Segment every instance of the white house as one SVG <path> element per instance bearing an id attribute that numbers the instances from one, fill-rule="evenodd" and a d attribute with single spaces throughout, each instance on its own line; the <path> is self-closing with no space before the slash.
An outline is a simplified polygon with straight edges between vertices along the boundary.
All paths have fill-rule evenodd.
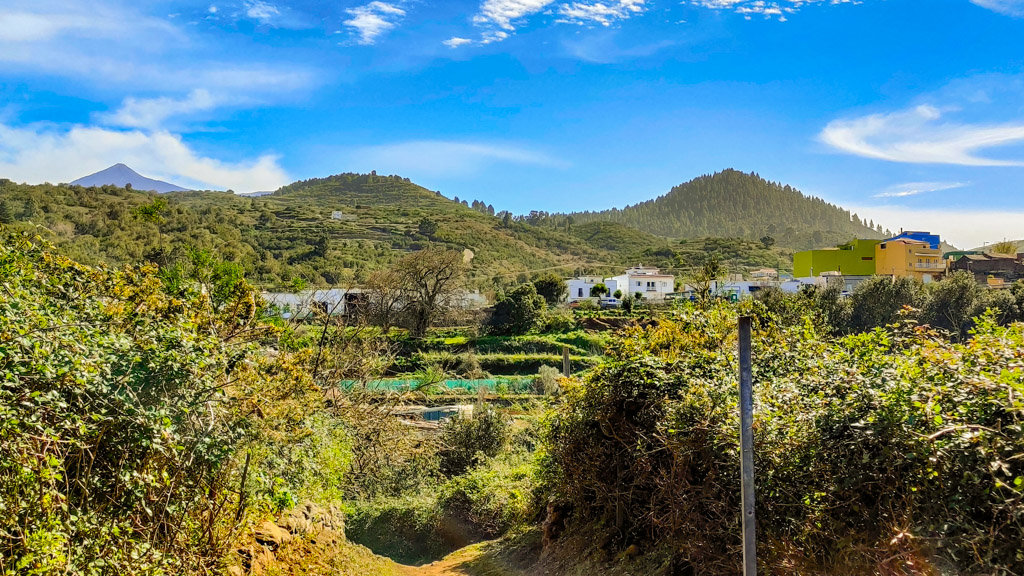
<path id="1" fill-rule="evenodd" d="M 568 301 L 571 302 L 588 299 L 590 298 L 590 290 L 597 284 L 605 281 L 599 276 L 582 276 L 567 280 L 568 292 Z M 611 288 L 610 292 L 615 292 Z"/>
<path id="2" fill-rule="evenodd" d="M 668 295 L 674 292 L 675 276 L 667 274 L 662 274 L 658 268 L 641 266 L 628 269 L 621 275 L 606 279 L 604 282 L 612 294 L 621 289 L 623 296 L 640 293 L 645 300 L 664 301 Z"/>

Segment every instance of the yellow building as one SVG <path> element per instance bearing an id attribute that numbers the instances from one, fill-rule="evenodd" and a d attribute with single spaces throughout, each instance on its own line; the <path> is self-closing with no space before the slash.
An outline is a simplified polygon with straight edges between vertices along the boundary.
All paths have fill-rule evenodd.
<path id="1" fill-rule="evenodd" d="M 898 277 L 913 277 L 926 283 L 936 279 L 946 270 L 941 250 L 931 248 L 927 242 L 912 240 L 904 238 L 881 243 L 876 246 L 876 274 L 881 275 L 890 275 Z"/>

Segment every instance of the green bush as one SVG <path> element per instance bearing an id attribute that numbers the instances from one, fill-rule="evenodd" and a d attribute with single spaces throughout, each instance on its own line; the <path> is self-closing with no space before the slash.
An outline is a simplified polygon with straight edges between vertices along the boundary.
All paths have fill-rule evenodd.
<path id="1" fill-rule="evenodd" d="M 563 308 L 553 308 L 549 307 L 542 316 L 541 323 L 541 332 L 546 333 L 562 333 L 571 332 L 579 329 L 579 324 L 574 314 L 570 311 Z"/>
<path id="2" fill-rule="evenodd" d="M 919 311 L 925 304 L 927 297 L 921 282 L 912 278 L 903 277 L 895 278 L 883 276 L 875 276 L 857 286 L 851 296 L 852 315 L 851 320 L 851 329 L 855 331 L 864 331 L 898 322 L 900 312 L 907 306 Z"/>
<path id="3" fill-rule="evenodd" d="M 549 366 L 541 366 L 535 381 L 535 390 L 538 394 L 542 394 L 546 396 L 552 396 L 560 393 L 559 380 L 563 374 L 556 368 Z"/>
<path id="4" fill-rule="evenodd" d="M 961 573 L 1021 573 L 1024 569 L 1024 444 L 1024 368 L 1024 323 L 999 328 L 991 317 L 980 320 L 970 340 L 954 345 L 935 332 L 908 323 L 833 340 L 820 337 L 810 322 L 790 328 L 764 322 L 756 326 L 754 348 L 756 466 L 760 549 L 767 569 L 847 574 L 900 573 L 912 563 L 926 571 L 929 558 L 941 557 Z M 688 308 L 657 326 L 629 329 L 610 349 L 611 359 L 578 384 L 569 387 L 544 436 L 554 494 L 573 505 L 581 521 L 608 522 L 627 538 L 668 539 L 684 559 L 723 566 L 723 572 L 736 573 L 740 514 L 734 309 L 719 305 L 706 312 Z"/>
<path id="5" fill-rule="evenodd" d="M 546 306 L 544 297 L 538 294 L 534 285 L 528 283 L 516 287 L 504 294 L 499 295 L 489 322 L 489 331 L 494 334 L 505 335 L 524 334 L 536 328 L 540 322 Z"/>
<path id="6" fill-rule="evenodd" d="M 524 451 L 504 452 L 496 457 L 482 462 L 462 475 L 452 479 L 442 486 L 439 497 L 439 504 L 445 515 L 457 518 L 467 523 L 487 537 L 495 537 L 514 527 L 526 524 L 536 518 L 539 508 L 535 495 L 536 479 L 536 466 L 532 455 Z"/>
<path id="7" fill-rule="evenodd" d="M 439 437 L 440 449 L 438 453 L 440 471 L 446 476 L 451 477 L 460 475 L 473 466 L 477 465 L 484 458 L 497 456 L 507 445 L 510 434 L 510 424 L 506 416 L 490 408 L 476 411 L 472 417 L 457 416 L 446 420 L 442 427 Z"/>
<path id="8" fill-rule="evenodd" d="M 266 384 L 257 373 L 265 360 L 247 358 L 248 347 L 230 345 L 231 333 L 258 340 L 263 332 L 257 320 L 258 296 L 242 281 L 213 301 L 205 291 L 181 290 L 175 297 L 167 296 L 153 268 L 111 270 L 81 266 L 19 236 L 7 236 L 0 245 L 0 425 L 0 558 L 9 560 L 1 570 L 16 574 L 63 574 L 138 573 L 168 570 L 190 572 L 213 560 L 227 543 L 237 506 L 238 470 L 235 452 L 259 434 L 248 393 Z M 289 387 L 295 373 L 280 369 L 275 383 Z"/>
<path id="9" fill-rule="evenodd" d="M 417 564 L 439 559 L 455 549 L 457 543 L 447 543 L 441 534 L 442 520 L 435 495 L 421 492 L 360 502 L 346 509 L 346 536 L 349 540 L 368 547 L 376 553 L 405 564 Z"/>

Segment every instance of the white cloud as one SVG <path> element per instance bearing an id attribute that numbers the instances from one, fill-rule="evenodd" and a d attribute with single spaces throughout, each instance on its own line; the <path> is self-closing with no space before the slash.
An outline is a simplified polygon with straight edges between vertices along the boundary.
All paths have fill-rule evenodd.
<path id="1" fill-rule="evenodd" d="M 486 31 L 481 35 L 481 44 L 489 44 L 502 41 L 508 38 L 510 34 L 502 30 L 492 30 Z"/>
<path id="2" fill-rule="evenodd" d="M 164 20 L 135 14 L 119 8 L 99 3 L 85 7 L 79 5 L 48 1 L 32 2 L 24 0 L 11 0 L 0 7 L 0 47 L 7 43 L 23 44 L 53 40 L 67 41 L 73 39 L 116 39 L 125 37 L 122 17 L 130 21 L 136 34 L 154 35 L 150 41 L 157 42 L 170 36 L 175 38 L 180 34 L 175 27 Z"/>
<path id="3" fill-rule="evenodd" d="M 899 198 L 913 196 L 933 192 L 962 188 L 968 185 L 960 182 L 912 182 L 891 186 L 873 196 L 876 198 Z"/>
<path id="4" fill-rule="evenodd" d="M 264 24 L 268 24 L 273 18 L 280 15 L 279 9 L 275 6 L 261 0 L 247 0 L 244 5 L 245 9 L 245 14 L 250 18 L 258 21 Z"/>
<path id="5" fill-rule="evenodd" d="M 581 2 L 572 2 L 559 6 L 558 12 L 564 22 L 580 24 L 598 24 L 604 26 L 610 26 L 615 20 L 626 19 L 633 15 L 643 12 L 645 8 L 645 0 L 607 0 L 603 1 Z"/>
<path id="6" fill-rule="evenodd" d="M 207 90 L 201 89 L 195 89 L 184 98 L 178 99 L 169 97 L 149 98 L 139 98 L 129 97 L 125 99 L 120 108 L 116 111 L 99 115 L 99 120 L 104 124 L 123 127 L 134 128 L 158 129 L 164 125 L 167 119 L 172 117 L 192 114 L 198 112 L 207 111 L 216 107 L 221 102 Z"/>
<path id="7" fill-rule="evenodd" d="M 850 211 L 860 214 L 870 214 L 874 221 L 890 229 L 927 230 L 941 235 L 943 240 L 961 248 L 972 248 L 1004 239 L 1019 239 L 1023 236 L 1020 223 L 1024 221 L 1024 212 L 999 210 L 958 209 L 954 208 L 940 210 L 915 207 L 892 206 L 849 206 Z"/>
<path id="8" fill-rule="evenodd" d="M 517 21 L 527 16 L 540 12 L 552 4 L 555 0 L 484 0 L 480 7 L 479 12 L 473 20 L 477 25 L 493 26 L 508 31 L 513 31 Z"/>
<path id="9" fill-rule="evenodd" d="M 1024 17 L 1024 0 L 971 0 L 972 3 L 984 8 L 1007 15 L 1017 17 Z"/>
<path id="10" fill-rule="evenodd" d="M 240 192 L 275 189 L 291 181 L 274 155 L 262 155 L 255 159 L 233 163 L 202 156 L 193 150 L 177 135 L 164 131 L 120 130 L 78 125 L 64 128 L 42 125 L 16 127 L 0 124 L 0 173 L 13 180 L 31 182 L 67 182 L 121 162 L 146 175 L 196 188 L 232 189 Z"/>
<path id="11" fill-rule="evenodd" d="M 762 0 L 690 0 L 690 4 L 704 8 L 716 10 L 730 10 L 742 15 L 749 19 L 754 15 L 760 15 L 770 19 L 774 17 L 781 22 L 787 21 L 785 14 L 792 14 L 797 12 L 806 5 L 825 4 L 830 5 L 853 4 L 861 4 L 865 0 L 780 0 L 776 1 Z"/>
<path id="12" fill-rule="evenodd" d="M 540 13 L 557 15 L 556 23 L 610 26 L 614 21 L 628 18 L 645 10 L 646 0 L 580 0 L 565 2 L 555 6 L 557 0 L 484 0 L 472 22 L 482 28 L 480 44 L 488 44 L 505 40 L 529 17 Z"/>
<path id="13" fill-rule="evenodd" d="M 204 44 L 192 29 L 184 28 L 165 19 L 152 17 L 140 13 L 137 6 L 115 0 L 97 0 L 87 3 L 52 0 L 4 0 L 0 5 L 0 73 L 12 72 L 20 74 L 49 75 L 83 80 L 86 87 L 108 90 L 127 86 L 133 91 L 156 89 L 186 92 L 200 88 L 218 92 L 239 92 L 275 95 L 311 86 L 317 76 L 308 67 L 290 62 L 275 63 L 246 60 L 245 55 L 223 54 L 224 61 L 211 59 L 209 46 Z"/>
<path id="14" fill-rule="evenodd" d="M 442 42 L 446 46 L 453 49 L 463 45 L 470 44 L 472 43 L 472 40 L 465 38 L 457 37 L 453 37 L 449 39 Z"/>
<path id="15" fill-rule="evenodd" d="M 406 13 L 404 9 L 394 4 L 379 1 L 375 1 L 359 7 L 348 9 L 347 13 L 351 15 L 351 19 L 344 21 L 345 25 L 354 29 L 358 36 L 358 43 L 364 45 L 373 45 L 379 36 L 396 27 L 397 21 L 404 17 Z"/>
<path id="16" fill-rule="evenodd" d="M 553 167 L 558 168 L 566 167 L 565 163 L 540 152 L 512 145 L 450 141 L 410 141 L 394 144 L 366 147 L 355 150 L 351 156 L 355 168 L 359 170 L 376 170 L 383 173 L 398 173 L 416 177 L 430 176 L 455 177 L 474 175 L 497 163 Z"/>
<path id="17" fill-rule="evenodd" d="M 945 112 L 934 106 L 923 104 L 908 110 L 884 114 L 876 114 L 850 119 L 836 120 L 828 124 L 820 135 L 822 141 L 838 150 L 855 155 L 895 162 L 946 164 L 973 166 L 1024 166 L 1024 159 L 1007 160 L 985 157 L 979 153 L 994 148 L 1024 142 L 1024 123 L 1005 123 L 991 124 L 944 121 Z"/>

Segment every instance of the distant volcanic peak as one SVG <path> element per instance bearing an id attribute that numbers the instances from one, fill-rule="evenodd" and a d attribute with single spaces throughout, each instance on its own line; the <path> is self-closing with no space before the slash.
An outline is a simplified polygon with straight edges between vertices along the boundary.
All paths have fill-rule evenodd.
<path id="1" fill-rule="evenodd" d="M 163 181 L 148 178 L 139 174 L 123 163 L 118 163 L 108 168 L 76 180 L 71 183 L 88 187 L 95 186 L 113 185 L 123 187 L 130 183 L 134 190 L 152 191 L 159 193 L 187 191 L 188 189 Z"/>

